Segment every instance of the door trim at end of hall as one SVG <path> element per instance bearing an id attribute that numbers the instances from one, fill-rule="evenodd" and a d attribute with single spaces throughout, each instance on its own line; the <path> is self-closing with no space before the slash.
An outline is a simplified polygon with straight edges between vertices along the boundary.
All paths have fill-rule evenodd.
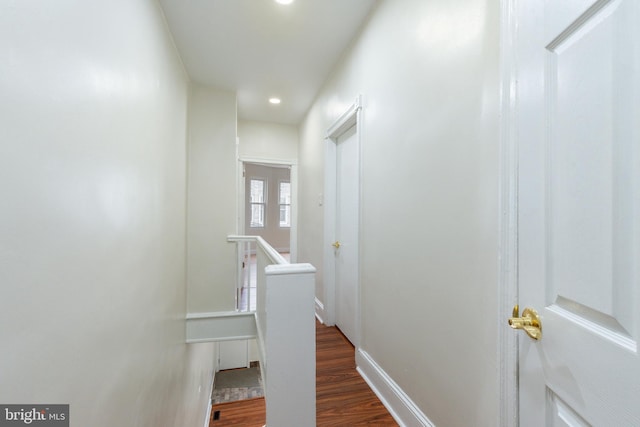
<path id="1" fill-rule="evenodd" d="M 358 95 L 355 100 L 333 124 L 328 127 L 324 142 L 325 147 L 324 194 L 323 266 L 324 272 L 323 276 L 324 292 L 323 298 L 324 312 L 319 314 L 327 325 L 335 325 L 336 317 L 336 305 L 335 260 L 332 244 L 335 240 L 336 212 L 337 205 L 336 200 L 336 175 L 337 171 L 336 158 L 336 145 L 339 137 L 356 125 L 356 138 L 358 150 L 358 239 L 358 263 L 357 267 L 358 277 L 356 285 L 356 336 L 354 346 L 359 349 L 361 333 L 361 264 L 360 260 L 361 256 L 362 200 L 362 122 L 361 113 L 363 104 L 362 95 Z"/>
<path id="2" fill-rule="evenodd" d="M 297 261 L 298 201 L 298 166 L 296 160 L 286 159 L 258 158 L 237 156 L 237 192 L 236 221 L 236 230 L 239 235 L 245 235 L 245 187 L 244 166 L 246 163 L 253 164 L 258 164 L 276 167 L 289 167 L 290 171 L 291 195 L 291 216 L 290 239 L 290 263 L 296 263 Z"/>
<path id="3" fill-rule="evenodd" d="M 501 0 L 500 65 L 500 108 L 501 114 L 500 131 L 499 226 L 499 274 L 498 297 L 499 306 L 496 322 L 498 340 L 499 376 L 499 427 L 519 426 L 518 393 L 518 337 L 507 325 L 507 320 L 511 315 L 512 308 L 518 301 L 518 147 L 515 121 L 517 117 L 516 105 L 517 93 L 515 50 L 515 44 L 518 34 L 518 28 L 514 12 L 517 0 Z"/>

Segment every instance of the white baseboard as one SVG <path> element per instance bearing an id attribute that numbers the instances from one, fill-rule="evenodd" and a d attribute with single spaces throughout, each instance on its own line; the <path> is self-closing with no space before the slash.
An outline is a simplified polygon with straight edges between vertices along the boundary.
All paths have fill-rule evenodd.
<path id="1" fill-rule="evenodd" d="M 207 402 L 208 400 L 207 411 L 206 416 L 204 424 L 204 427 L 209 427 L 210 425 L 211 420 L 212 402 L 211 398 L 215 381 L 215 377 L 216 369 L 213 369 L 213 374 L 212 374 L 208 392 L 208 397 Z"/>
<path id="2" fill-rule="evenodd" d="M 324 319 L 324 305 L 316 296 L 315 301 L 315 315 L 319 322 L 323 324 L 325 323 L 323 319 Z"/>
<path id="3" fill-rule="evenodd" d="M 204 424 L 204 427 L 209 427 L 211 423 L 211 415 L 212 407 L 211 400 L 209 400 L 209 402 L 206 416 Z"/>
<path id="4" fill-rule="evenodd" d="M 391 378 L 371 357 L 368 353 L 359 348 L 356 353 L 356 360 L 357 370 L 381 401 L 399 425 L 405 427 L 436 427 L 400 387 Z"/>

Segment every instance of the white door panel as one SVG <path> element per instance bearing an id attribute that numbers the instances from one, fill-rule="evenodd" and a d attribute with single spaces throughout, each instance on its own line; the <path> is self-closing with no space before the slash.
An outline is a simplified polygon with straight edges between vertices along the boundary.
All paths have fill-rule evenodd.
<path id="1" fill-rule="evenodd" d="M 340 247 L 335 249 L 336 289 L 336 324 L 352 343 L 357 344 L 356 326 L 357 312 L 358 260 L 358 198 L 359 184 L 358 149 L 356 127 L 355 125 L 338 138 L 336 144 L 336 169 L 337 173 L 336 186 L 337 203 L 336 224 L 336 240 L 340 242 Z"/>
<path id="2" fill-rule="evenodd" d="M 640 361 L 637 345 L 639 329 L 640 294 L 639 289 L 640 224 L 638 207 L 640 190 L 640 3 L 635 0 L 587 1 L 517 0 L 517 136 L 519 152 L 518 207 L 519 297 L 521 306 L 536 307 L 542 318 L 543 339 L 536 343 L 523 334 L 520 338 L 520 426 L 640 426 Z"/>
<path id="3" fill-rule="evenodd" d="M 218 366 L 217 370 L 224 370 L 241 368 L 245 368 L 249 367 L 248 353 L 249 354 L 248 348 L 249 342 L 248 340 L 236 340 L 234 341 L 222 341 L 218 343 L 219 366 Z"/>

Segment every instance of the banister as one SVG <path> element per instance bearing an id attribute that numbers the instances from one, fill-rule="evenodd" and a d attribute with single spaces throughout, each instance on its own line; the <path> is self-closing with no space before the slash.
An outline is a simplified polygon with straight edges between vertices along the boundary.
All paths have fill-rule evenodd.
<path id="1" fill-rule="evenodd" d="M 260 236 L 250 236 L 234 235 L 230 235 L 226 238 L 228 242 L 248 242 L 255 241 L 267 255 L 271 260 L 275 264 L 288 264 L 288 261 L 270 245 Z"/>
<path id="2" fill-rule="evenodd" d="M 302 263 L 298 264 L 278 264 L 268 265 L 265 269 L 265 275 L 279 275 L 296 274 L 315 273 L 316 269 L 313 265 L 306 263 Z"/>

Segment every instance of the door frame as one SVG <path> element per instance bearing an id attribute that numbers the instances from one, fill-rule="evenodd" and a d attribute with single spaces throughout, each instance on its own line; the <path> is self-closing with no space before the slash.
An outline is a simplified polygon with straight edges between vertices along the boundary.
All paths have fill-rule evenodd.
<path id="1" fill-rule="evenodd" d="M 516 43 L 518 39 L 516 8 L 516 0 L 501 0 L 500 7 L 501 17 L 500 30 L 500 134 L 499 151 L 500 155 L 499 186 L 499 282 L 498 286 L 499 306 L 497 322 L 499 369 L 499 427 L 519 426 L 518 345 L 519 336 L 507 324 L 507 319 L 512 316 L 512 309 L 518 302 L 518 178 L 519 170 L 518 161 L 517 102 L 518 98 L 517 85 L 517 69 Z"/>
<path id="2" fill-rule="evenodd" d="M 325 138 L 324 193 L 324 234 L 323 238 L 324 304 L 316 298 L 316 315 L 324 323 L 328 325 L 335 325 L 336 317 L 336 274 L 334 250 L 332 243 L 336 241 L 337 192 L 337 145 L 339 137 L 356 125 L 355 141 L 357 145 L 358 159 L 358 175 L 357 216 L 358 220 L 357 241 L 358 256 L 356 292 L 355 335 L 353 344 L 358 349 L 361 335 L 361 294 L 361 246 L 362 210 L 362 122 L 361 118 L 362 102 L 362 95 L 359 95 L 354 102 L 327 130 Z"/>
<path id="3" fill-rule="evenodd" d="M 246 231 L 245 228 L 245 184 L 244 167 L 245 163 L 256 164 L 272 167 L 289 167 L 290 171 L 291 195 L 291 215 L 290 238 L 290 263 L 297 263 L 297 241 L 298 205 L 298 168 L 297 161 L 284 159 L 255 158 L 249 157 L 237 157 L 237 172 L 236 193 L 238 196 L 236 208 L 236 217 L 237 219 L 236 228 L 238 235 L 244 235 Z"/>

